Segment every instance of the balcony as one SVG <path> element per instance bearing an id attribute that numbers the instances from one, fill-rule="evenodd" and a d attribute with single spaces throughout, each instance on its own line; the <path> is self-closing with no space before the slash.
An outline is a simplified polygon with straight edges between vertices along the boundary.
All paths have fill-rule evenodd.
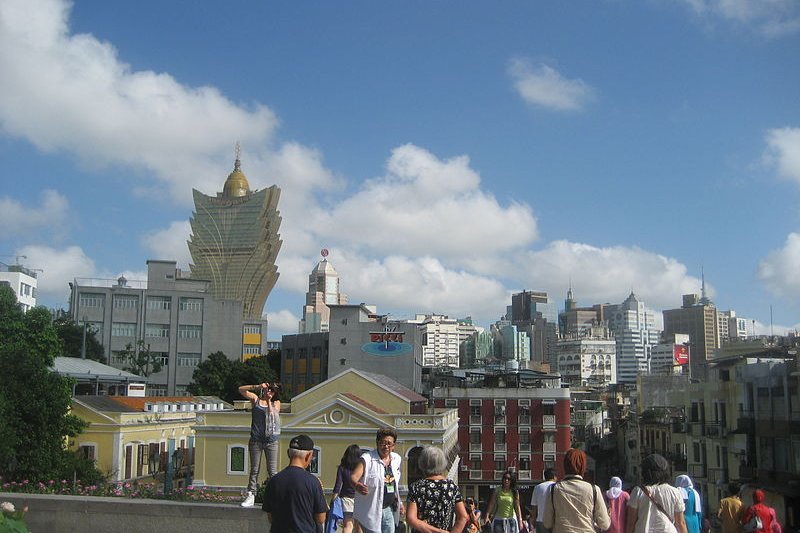
<path id="1" fill-rule="evenodd" d="M 544 442 L 542 445 L 542 452 L 545 453 L 556 453 L 557 450 L 555 442 Z"/>
<path id="2" fill-rule="evenodd" d="M 718 486 L 727 483 L 728 479 L 727 472 L 724 468 L 708 468 L 708 482 L 718 484 Z"/>
<path id="3" fill-rule="evenodd" d="M 556 429 L 556 424 L 555 415 L 542 415 L 542 425 L 543 429 Z"/>
<path id="4" fill-rule="evenodd" d="M 725 438 L 727 435 L 727 428 L 719 423 L 713 423 L 705 425 L 705 433 L 707 437 L 714 438 Z"/>
<path id="5" fill-rule="evenodd" d="M 690 477 L 694 480 L 697 478 L 706 478 L 706 466 L 703 464 L 690 464 L 688 469 Z"/>
<path id="6" fill-rule="evenodd" d="M 469 479 L 472 480 L 482 480 L 483 478 L 483 472 L 480 470 L 470 470 L 469 473 Z"/>
<path id="7" fill-rule="evenodd" d="M 757 468 L 750 466 L 739 466 L 739 476 L 741 481 L 748 480 L 755 480 L 757 476 Z"/>

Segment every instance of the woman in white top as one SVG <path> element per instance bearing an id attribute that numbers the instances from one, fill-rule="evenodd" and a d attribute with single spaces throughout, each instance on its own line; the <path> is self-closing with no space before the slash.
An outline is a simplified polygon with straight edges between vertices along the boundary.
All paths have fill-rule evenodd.
<path id="1" fill-rule="evenodd" d="M 398 436 L 392 428 L 379 428 L 376 437 L 376 449 L 362 455 L 361 459 L 352 472 L 351 480 L 355 489 L 353 516 L 361 528 L 363 533 L 394 533 L 396 523 L 395 512 L 404 513 L 403 505 L 399 496 L 401 456 L 393 451 Z"/>
<path id="2" fill-rule="evenodd" d="M 657 454 L 648 455 L 641 463 L 641 472 L 643 485 L 636 487 L 632 490 L 628 504 L 626 533 L 687 533 L 684 517 L 684 507 L 683 498 L 680 490 L 669 485 L 670 475 L 669 464 L 665 458 Z"/>

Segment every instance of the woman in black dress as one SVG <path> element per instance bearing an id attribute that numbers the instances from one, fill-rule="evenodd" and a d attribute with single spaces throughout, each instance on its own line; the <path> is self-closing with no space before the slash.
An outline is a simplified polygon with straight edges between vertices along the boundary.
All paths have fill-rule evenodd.
<path id="1" fill-rule="evenodd" d="M 466 525 L 468 517 L 462 496 L 456 483 L 444 477 L 443 473 L 447 471 L 447 462 L 443 452 L 438 448 L 429 445 L 423 449 L 419 457 L 419 468 L 426 477 L 416 482 L 409 487 L 408 502 L 406 513 L 407 522 L 413 531 L 420 533 L 461 533 Z"/>

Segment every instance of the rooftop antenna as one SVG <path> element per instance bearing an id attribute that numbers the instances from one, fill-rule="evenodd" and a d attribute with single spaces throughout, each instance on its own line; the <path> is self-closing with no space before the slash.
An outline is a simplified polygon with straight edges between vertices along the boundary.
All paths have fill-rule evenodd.
<path id="1" fill-rule="evenodd" d="M 241 162 L 240 161 L 241 150 L 241 146 L 239 141 L 236 141 L 235 146 L 235 169 L 240 169 Z"/>

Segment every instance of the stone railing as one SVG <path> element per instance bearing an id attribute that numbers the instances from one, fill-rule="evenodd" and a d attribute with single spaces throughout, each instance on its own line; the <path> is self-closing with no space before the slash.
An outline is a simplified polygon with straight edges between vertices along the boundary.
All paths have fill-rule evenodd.
<path id="1" fill-rule="evenodd" d="M 228 533 L 256 533 L 270 530 L 266 514 L 258 507 L 245 509 L 233 504 L 192 503 L 158 500 L 15 493 L 0 493 L 0 501 L 10 501 L 18 510 L 28 505 L 29 511 L 24 517 L 28 530 L 39 532 L 86 531 L 124 533 L 151 533 L 155 531 L 168 531 L 172 533 L 195 533 L 199 531 L 224 531 Z"/>

